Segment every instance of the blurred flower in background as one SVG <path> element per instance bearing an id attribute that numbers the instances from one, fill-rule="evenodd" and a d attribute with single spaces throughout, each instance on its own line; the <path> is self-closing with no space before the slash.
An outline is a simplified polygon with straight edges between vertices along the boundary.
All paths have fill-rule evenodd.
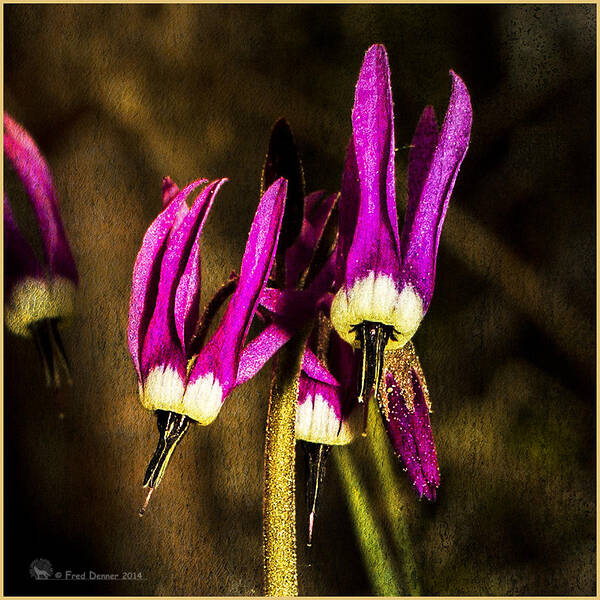
<path id="1" fill-rule="evenodd" d="M 4 112 L 4 153 L 18 176 L 32 205 L 40 233 L 44 258 L 43 264 L 38 260 L 33 249 L 19 230 L 8 197 L 4 194 L 4 273 L 5 281 L 4 296 L 5 300 L 4 313 L 6 327 L 14 334 L 33 339 L 42 359 L 47 386 L 60 387 L 62 372 L 67 382 L 71 383 L 69 365 L 58 328 L 72 315 L 75 290 L 78 283 L 78 274 L 61 219 L 57 195 L 49 167 L 29 133 L 9 115 Z"/>

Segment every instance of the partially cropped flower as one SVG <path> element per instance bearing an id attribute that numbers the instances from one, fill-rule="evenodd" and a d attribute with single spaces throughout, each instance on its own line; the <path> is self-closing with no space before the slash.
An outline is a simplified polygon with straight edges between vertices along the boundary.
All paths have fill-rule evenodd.
<path id="1" fill-rule="evenodd" d="M 8 198 L 4 195 L 5 306 L 4 313 L 6 327 L 14 334 L 25 337 L 33 337 L 42 358 L 48 385 L 60 385 L 60 367 L 70 382 L 68 365 L 58 328 L 72 315 L 75 291 L 78 281 L 78 274 L 61 219 L 57 196 L 49 166 L 27 131 L 6 113 L 4 113 L 4 153 L 22 183 L 37 220 L 43 249 L 44 263 L 39 262 L 32 248 L 18 228 Z"/>
<path id="2" fill-rule="evenodd" d="M 451 71 L 452 93 L 442 130 L 438 133 L 433 107 L 427 107 L 422 114 L 414 136 L 409 156 L 407 209 L 401 236 L 398 231 L 395 189 L 393 104 L 387 55 L 384 46 L 374 45 L 366 53 L 357 84 L 352 118 L 353 132 L 346 159 L 339 206 L 340 215 L 337 272 L 338 290 L 331 307 L 331 319 L 336 330 L 344 340 L 361 348 L 362 360 L 359 401 L 366 401 L 373 387 L 377 390 L 381 378 L 384 349 L 401 348 L 413 336 L 429 306 L 434 288 L 436 258 L 443 222 L 459 168 L 466 153 L 470 136 L 472 113 L 468 91 L 460 77 Z"/>
<path id="3" fill-rule="evenodd" d="M 217 180 L 205 186 L 189 209 L 185 198 L 206 181 L 198 179 L 179 192 L 171 180 L 166 179 L 163 188 L 163 210 L 148 229 L 134 267 L 128 331 L 129 348 L 137 372 L 141 403 L 149 410 L 157 411 L 157 421 L 160 434 L 159 445 L 147 471 L 144 483 L 151 490 L 159 484 L 172 451 L 193 421 L 206 426 L 215 419 L 226 397 L 238 383 L 237 374 L 240 357 L 259 298 L 272 266 L 284 208 L 287 184 L 283 179 L 276 181 L 261 198 L 250 232 L 237 285 L 216 331 L 206 344 L 198 348 L 200 284 L 200 238 L 203 226 L 216 194 L 225 180 Z"/>

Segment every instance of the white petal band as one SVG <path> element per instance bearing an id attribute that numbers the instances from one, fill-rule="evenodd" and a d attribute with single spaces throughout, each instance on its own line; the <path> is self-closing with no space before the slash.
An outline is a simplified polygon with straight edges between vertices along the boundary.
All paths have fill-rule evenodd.
<path id="1" fill-rule="evenodd" d="M 60 277 L 49 281 L 27 277 L 17 283 L 14 287 L 10 295 L 6 300 L 4 311 L 5 324 L 10 331 L 17 335 L 31 338 L 30 325 L 38 321 L 46 319 L 67 319 L 72 315 L 74 306 L 75 284 L 70 280 Z"/>
<path id="2" fill-rule="evenodd" d="M 149 410 L 164 410 L 186 415 L 204 425 L 210 424 L 217 416 L 223 403 L 223 394 L 221 386 L 211 373 L 207 374 L 185 388 L 184 383 L 179 373 L 169 367 L 157 367 L 151 371 L 144 382 L 143 391 L 140 389 L 140 399 L 143 406 Z"/>
<path id="3" fill-rule="evenodd" d="M 297 407 L 296 418 L 296 438 L 310 442 L 331 445 L 342 445 L 350 443 L 360 431 L 361 425 L 361 408 L 355 408 L 347 420 L 343 421 L 340 429 L 340 420 L 333 409 L 325 400 L 321 394 L 316 394 L 313 401 L 312 395 L 307 395 L 306 400 Z"/>
<path id="4" fill-rule="evenodd" d="M 396 331 L 396 341 L 390 340 L 387 345 L 388 349 L 400 348 L 411 338 L 417 329 L 423 317 L 423 302 L 412 286 L 407 285 L 399 292 L 392 278 L 386 275 L 377 275 L 370 273 L 367 277 L 356 281 L 350 289 L 343 287 L 335 295 L 331 308 L 331 318 L 333 325 L 340 336 L 349 343 L 355 345 L 355 334 L 351 331 L 352 327 L 365 321 L 375 322 L 393 326 Z"/>

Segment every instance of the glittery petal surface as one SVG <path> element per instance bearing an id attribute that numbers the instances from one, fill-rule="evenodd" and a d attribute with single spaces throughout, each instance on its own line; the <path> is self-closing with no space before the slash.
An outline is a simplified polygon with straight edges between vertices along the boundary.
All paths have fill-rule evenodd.
<path id="1" fill-rule="evenodd" d="M 410 240 L 409 235 L 412 230 L 423 188 L 428 175 L 439 135 L 434 108 L 428 105 L 423 111 L 414 133 L 408 159 L 407 183 L 408 187 L 408 198 L 401 239 L 401 252 L 404 257 Z"/>
<path id="2" fill-rule="evenodd" d="M 380 406 L 386 430 L 396 454 L 403 462 L 410 480 L 420 497 L 424 496 L 432 502 L 436 497 L 436 488 L 439 484 L 439 473 L 437 465 L 437 459 L 430 425 L 428 408 L 423 395 L 418 378 L 413 370 L 411 374 L 414 393 L 414 407 L 409 407 L 393 375 L 389 372 L 385 373 L 386 397 L 386 406 Z"/>
<path id="3" fill-rule="evenodd" d="M 437 487 L 440 485 L 440 476 L 437 458 L 437 454 L 430 422 L 429 408 L 426 402 L 420 380 L 416 372 L 411 369 L 411 376 L 415 395 L 414 398 L 414 413 L 412 414 L 414 435 L 417 440 L 417 450 L 419 457 L 425 480 L 429 483 L 430 489 L 435 498 L 435 490 L 431 489 L 431 484 Z"/>
<path id="4" fill-rule="evenodd" d="M 468 90 L 460 77 L 451 71 L 453 86 L 448 109 L 435 151 L 432 156 L 428 174 L 422 186 L 414 181 L 409 188 L 413 193 L 421 189 L 420 198 L 410 197 L 409 202 L 410 218 L 406 221 L 402 235 L 403 243 L 403 267 L 406 279 L 413 283 L 422 298 L 425 311 L 429 305 L 434 287 L 436 257 L 442 226 L 455 181 L 469 144 L 472 119 L 472 110 Z"/>
<path id="5" fill-rule="evenodd" d="M 268 360 L 290 339 L 291 335 L 290 330 L 282 327 L 276 324 L 272 323 L 265 328 L 260 334 L 249 343 L 245 347 L 241 353 L 235 385 L 241 385 L 256 375 Z"/>
<path id="6" fill-rule="evenodd" d="M 347 149 L 341 183 L 340 194 L 338 224 L 338 233 L 336 273 L 336 286 L 339 287 L 345 280 L 348 255 L 352 242 L 358 216 L 360 197 L 360 189 L 354 141 L 352 136 Z"/>
<path id="7" fill-rule="evenodd" d="M 136 258 L 133 271 L 132 289 L 129 309 L 128 330 L 127 334 L 129 348 L 140 382 L 142 378 L 140 358 L 145 335 L 154 309 L 157 297 L 159 284 L 161 263 L 167 240 L 178 212 L 185 203 L 185 196 L 178 195 L 157 217 L 149 227 L 143 239 L 141 248 Z"/>
<path id="8" fill-rule="evenodd" d="M 4 290 L 5 298 L 8 299 L 14 285 L 19 281 L 26 277 L 30 277 L 36 279 L 43 279 L 44 275 L 43 271 L 30 245 L 22 235 L 15 220 L 6 194 L 4 194 L 3 206 L 4 210 Z"/>
<path id="9" fill-rule="evenodd" d="M 356 280 L 369 276 L 369 272 L 382 273 L 396 279 L 399 274 L 399 243 L 395 194 L 393 107 L 388 60 L 385 48 L 380 45 L 374 45 L 366 53 L 356 88 L 354 108 L 352 114 L 353 135 L 360 188 L 360 200 L 352 242 L 348 253 L 344 283 L 350 288 Z"/>
<path id="10" fill-rule="evenodd" d="M 179 340 L 187 358 L 191 339 L 196 329 L 198 323 L 200 310 L 201 275 L 200 242 L 202 229 L 216 195 L 226 179 L 220 179 L 205 188 L 194 204 L 190 213 L 197 213 L 197 217 L 193 217 L 197 230 L 196 235 L 183 272 L 180 276 L 175 295 L 174 311 L 176 329 Z M 179 229 L 184 226 L 185 220 Z"/>
<path id="11" fill-rule="evenodd" d="M 4 112 L 4 152 L 23 184 L 35 212 L 43 244 L 45 258 L 51 274 L 65 277 L 77 284 L 78 274 L 65 232 L 59 210 L 58 200 L 50 169 L 33 140 L 24 128 L 11 118 L 8 114 Z"/>
<path id="12" fill-rule="evenodd" d="M 280 178 L 270 186 L 261 199 L 251 228 L 242 263 L 238 286 L 229 303 L 217 331 L 201 351 L 192 369 L 189 379 L 191 384 L 209 372 L 220 384 L 224 398 L 235 384 L 242 346 L 247 334 L 261 293 L 266 283 L 273 264 L 285 203 L 287 184 L 285 180 Z"/>
<path id="13" fill-rule="evenodd" d="M 216 193 L 224 180 L 217 180 L 204 188 L 177 228 L 172 230 L 169 235 L 161 262 L 158 289 L 154 310 L 142 345 L 141 368 L 143 377 L 155 367 L 168 365 L 185 378 L 187 362 L 185 351 L 186 324 L 189 330 L 191 320 L 197 322 L 197 316 L 191 315 L 194 306 L 198 309 L 200 267 L 198 254 L 200 234 Z M 186 186 L 171 203 L 179 210 L 177 204 L 201 184 L 202 179 Z"/>
<path id="14" fill-rule="evenodd" d="M 329 333 L 325 332 L 326 348 L 318 349 L 318 340 L 311 336 L 309 344 L 311 348 L 306 349 L 300 381 L 298 399 L 297 437 L 314 443 L 341 444 L 349 443 L 360 429 L 360 415 L 355 409 L 358 405 L 355 392 L 356 388 L 355 374 L 356 370 L 356 361 L 353 348 L 344 342 L 331 327 Z M 314 350 L 327 361 L 327 368 L 320 362 Z M 314 371 L 315 361 L 319 361 L 319 372 Z M 331 383 L 337 380 L 337 384 Z"/>

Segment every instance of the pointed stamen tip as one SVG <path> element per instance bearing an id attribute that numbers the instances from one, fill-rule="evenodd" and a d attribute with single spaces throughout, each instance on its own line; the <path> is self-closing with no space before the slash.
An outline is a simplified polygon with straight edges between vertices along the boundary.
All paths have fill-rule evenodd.
<path id="1" fill-rule="evenodd" d="M 143 504 L 138 513 L 140 518 L 143 517 L 147 508 L 152 494 L 154 490 L 154 487 L 150 487 L 149 486 L 148 491 Z"/>

